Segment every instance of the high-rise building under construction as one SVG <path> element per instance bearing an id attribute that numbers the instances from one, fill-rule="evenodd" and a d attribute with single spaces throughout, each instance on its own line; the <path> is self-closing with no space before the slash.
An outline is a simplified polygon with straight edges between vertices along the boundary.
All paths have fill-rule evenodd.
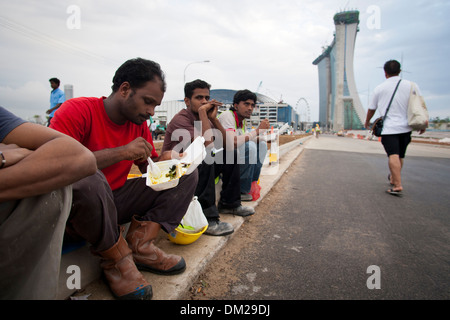
<path id="1" fill-rule="evenodd" d="M 356 87 L 353 64 L 354 58 L 354 52 L 357 32 L 359 31 L 359 11 L 346 11 L 335 14 L 334 19 L 336 30 L 333 41 L 313 63 L 318 66 L 319 80 L 319 121 L 322 127 L 333 131 L 355 129 L 362 129 L 364 121 L 365 115 Z"/>

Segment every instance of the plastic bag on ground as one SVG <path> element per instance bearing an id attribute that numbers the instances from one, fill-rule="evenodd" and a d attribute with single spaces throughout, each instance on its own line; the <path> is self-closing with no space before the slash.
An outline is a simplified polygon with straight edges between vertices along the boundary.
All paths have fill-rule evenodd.
<path id="1" fill-rule="evenodd" d="M 258 181 L 254 181 L 251 186 L 250 195 L 251 195 L 253 199 L 251 200 L 255 201 L 259 199 L 260 198 L 260 194 L 261 186 L 256 182 Z"/>
<path id="2" fill-rule="evenodd" d="M 209 224 L 204 214 L 201 206 L 199 202 L 195 196 L 191 202 L 185 215 L 181 221 L 181 227 L 185 232 L 192 233 L 196 233 L 202 230 L 206 226 Z"/>

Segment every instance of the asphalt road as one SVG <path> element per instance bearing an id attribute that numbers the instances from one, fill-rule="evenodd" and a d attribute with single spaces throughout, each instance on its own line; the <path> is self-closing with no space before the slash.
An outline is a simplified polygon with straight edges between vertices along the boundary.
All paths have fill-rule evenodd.
<path id="1" fill-rule="evenodd" d="M 408 150 L 403 173 L 404 196 L 400 198 L 384 193 L 389 188 L 388 179 L 387 159 L 379 142 L 321 135 L 319 139 L 311 140 L 283 177 L 258 206 L 255 214 L 241 228 L 224 250 L 199 279 L 204 286 L 201 295 L 192 295 L 190 299 L 251 300 L 314 300 L 331 299 L 335 300 L 374 299 L 450 299 L 450 149 L 412 143 Z"/>

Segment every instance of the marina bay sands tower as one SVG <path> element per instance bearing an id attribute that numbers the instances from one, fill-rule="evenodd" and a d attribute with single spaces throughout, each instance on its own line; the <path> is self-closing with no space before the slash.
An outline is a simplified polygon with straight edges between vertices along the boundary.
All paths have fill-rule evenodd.
<path id="1" fill-rule="evenodd" d="M 362 106 L 355 84 L 353 63 L 354 59 L 354 52 L 357 32 L 359 31 L 359 11 L 346 11 L 337 14 L 333 17 L 336 29 L 334 40 L 313 63 L 318 66 L 319 78 L 319 121 L 322 127 L 333 131 L 355 129 L 363 129 L 365 116 L 365 112 Z"/>

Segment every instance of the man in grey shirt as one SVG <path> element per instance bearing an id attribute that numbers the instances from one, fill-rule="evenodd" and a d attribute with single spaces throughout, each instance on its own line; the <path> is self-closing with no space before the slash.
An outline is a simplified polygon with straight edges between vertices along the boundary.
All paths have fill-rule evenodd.
<path id="1" fill-rule="evenodd" d="M 96 172 L 96 161 L 94 155 L 74 139 L 43 126 L 24 121 L 0 106 L 0 261 L 0 299 L 19 299 L 23 300 L 34 299 L 56 299 L 63 236 L 66 222 L 72 203 L 72 189 L 71 184 Z"/>

